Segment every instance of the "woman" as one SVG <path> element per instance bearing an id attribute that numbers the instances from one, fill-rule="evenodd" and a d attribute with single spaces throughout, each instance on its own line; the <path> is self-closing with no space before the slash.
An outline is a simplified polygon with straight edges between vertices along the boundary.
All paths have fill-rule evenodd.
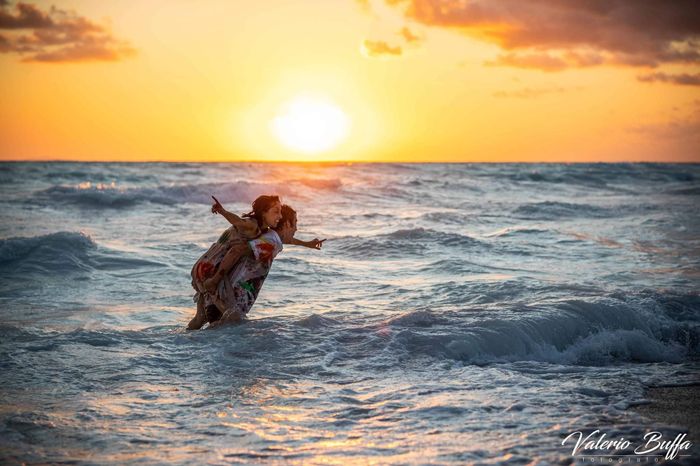
<path id="1" fill-rule="evenodd" d="M 252 211 L 240 217 L 228 211 L 214 198 L 215 203 L 212 207 L 212 213 L 219 213 L 232 224 L 207 251 L 196 261 L 191 271 L 192 285 L 196 292 L 193 299 L 197 304 L 197 311 L 195 317 L 188 323 L 187 329 L 199 329 L 205 323 L 204 305 L 205 297 L 210 294 L 215 285 L 209 280 L 217 275 L 222 265 L 230 268 L 247 246 L 247 242 L 267 232 L 278 223 L 281 217 L 281 203 L 278 196 L 268 196 L 259 196 L 252 204 Z"/>
<path id="2" fill-rule="evenodd" d="M 235 264 L 225 264 L 233 250 L 229 253 L 219 266 L 216 273 L 206 282 L 217 281 L 216 286 L 199 293 L 197 313 L 187 329 L 198 329 L 206 322 L 211 322 L 211 328 L 222 323 L 240 321 L 252 307 L 269 272 L 274 258 L 283 248 L 283 244 L 298 245 L 314 249 L 321 249 L 324 240 L 314 239 L 307 242 L 294 238 L 297 228 L 297 214 L 290 206 L 280 206 L 278 224 L 273 228 L 269 228 L 262 234 L 244 244 L 245 250 L 236 252 L 238 259 Z M 217 210 L 224 210 L 219 203 Z M 217 207 L 216 203 L 212 211 Z"/>
<path id="3" fill-rule="evenodd" d="M 241 321 L 251 309 L 271 268 L 272 262 L 283 248 L 283 244 L 298 244 L 316 248 L 320 248 L 322 242 L 315 240 L 309 242 L 295 241 L 294 236 L 296 229 L 296 213 L 291 207 L 284 205 L 281 210 L 282 216 L 277 227 L 254 239 L 249 242 L 251 253 L 243 256 L 219 283 L 214 293 L 208 294 L 205 300 L 206 319 L 212 328 L 224 323 Z"/>

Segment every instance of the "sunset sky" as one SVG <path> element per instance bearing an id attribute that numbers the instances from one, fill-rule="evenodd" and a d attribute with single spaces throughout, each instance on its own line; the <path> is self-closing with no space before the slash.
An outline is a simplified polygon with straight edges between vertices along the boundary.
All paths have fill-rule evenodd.
<path id="1" fill-rule="evenodd" d="M 0 159 L 224 161 L 252 160 L 439 161 L 491 162 L 508 161 L 700 161 L 700 8 L 697 1 L 493 0 L 268 0 L 262 1 L 128 0 L 0 1 Z M 291 140 L 307 130 L 311 149 Z M 288 110 L 300 101 L 313 103 L 294 114 Z M 321 131 L 335 131 L 333 138 L 315 139 Z"/>

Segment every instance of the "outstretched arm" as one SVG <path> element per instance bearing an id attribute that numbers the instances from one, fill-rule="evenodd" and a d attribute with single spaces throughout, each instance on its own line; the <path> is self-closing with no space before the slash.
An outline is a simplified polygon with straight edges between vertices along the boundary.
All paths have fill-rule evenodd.
<path id="1" fill-rule="evenodd" d="M 221 215 L 231 224 L 237 227 L 247 225 L 246 221 L 242 218 L 235 214 L 226 210 L 216 198 L 213 195 L 214 203 L 211 209 L 212 213 Z"/>
<path id="2" fill-rule="evenodd" d="M 312 240 L 306 241 L 300 240 L 296 238 L 292 238 L 287 244 L 303 246 L 309 248 L 320 250 L 323 244 L 326 239 L 320 240 L 317 237 Z"/>

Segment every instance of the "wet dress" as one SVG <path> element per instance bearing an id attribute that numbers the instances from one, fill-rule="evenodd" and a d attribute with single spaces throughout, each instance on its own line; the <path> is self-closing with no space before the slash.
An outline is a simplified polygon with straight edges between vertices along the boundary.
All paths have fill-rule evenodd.
<path id="1" fill-rule="evenodd" d="M 197 260 L 191 270 L 192 285 L 196 292 L 193 299 L 196 303 L 202 295 L 207 293 L 204 287 L 204 281 L 214 275 L 218 270 L 221 262 L 229 250 L 233 247 L 245 244 L 252 239 L 260 236 L 261 232 L 255 219 L 241 219 L 234 224 L 222 233 L 218 240 Z"/>
<path id="2" fill-rule="evenodd" d="M 269 230 L 257 238 L 248 241 L 252 254 L 245 254 L 219 283 L 215 292 L 204 294 L 204 302 L 205 308 L 214 305 L 221 314 L 221 319 L 225 320 L 229 318 L 242 318 L 248 313 L 255 302 L 266 278 L 269 273 L 273 261 L 276 256 L 283 248 L 283 243 L 276 231 Z M 219 320 L 215 318 L 207 320 Z"/>

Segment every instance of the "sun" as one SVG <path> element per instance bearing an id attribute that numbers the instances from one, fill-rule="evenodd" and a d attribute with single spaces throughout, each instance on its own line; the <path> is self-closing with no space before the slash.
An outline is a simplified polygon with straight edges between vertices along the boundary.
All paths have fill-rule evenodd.
<path id="1" fill-rule="evenodd" d="M 283 145 L 294 151 L 306 154 L 319 154 L 330 150 L 337 146 L 347 137 L 349 128 L 349 118 L 343 110 L 329 99 L 323 97 L 307 95 L 299 95 L 286 103 L 271 122 L 272 132 Z"/>

